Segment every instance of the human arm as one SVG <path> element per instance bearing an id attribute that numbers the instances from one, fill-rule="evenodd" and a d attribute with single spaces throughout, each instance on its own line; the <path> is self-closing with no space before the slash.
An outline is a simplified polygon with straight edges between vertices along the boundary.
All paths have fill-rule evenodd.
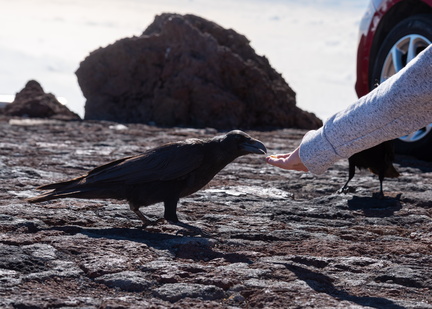
<path id="1" fill-rule="evenodd" d="M 315 174 L 321 174 L 337 161 L 351 156 L 356 153 L 385 141 L 405 135 L 426 125 L 432 121 L 432 44 L 403 69 L 383 83 L 371 92 L 344 110 L 330 117 L 320 129 L 308 133 L 303 139 L 298 150 L 299 159 L 309 171 Z M 292 169 L 288 164 L 285 168 Z M 273 160 L 267 160 L 271 165 Z"/>

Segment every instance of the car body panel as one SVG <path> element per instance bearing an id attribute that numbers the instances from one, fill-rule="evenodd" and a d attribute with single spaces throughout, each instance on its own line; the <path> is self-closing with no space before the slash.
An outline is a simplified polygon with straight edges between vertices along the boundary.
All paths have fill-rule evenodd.
<path id="1" fill-rule="evenodd" d="M 374 58 L 386 34 L 398 23 L 404 19 L 413 15 L 432 12 L 432 0 L 371 0 L 367 9 L 360 23 L 358 48 L 357 53 L 357 77 L 355 85 L 355 90 L 359 98 L 370 91 L 370 77 Z"/>

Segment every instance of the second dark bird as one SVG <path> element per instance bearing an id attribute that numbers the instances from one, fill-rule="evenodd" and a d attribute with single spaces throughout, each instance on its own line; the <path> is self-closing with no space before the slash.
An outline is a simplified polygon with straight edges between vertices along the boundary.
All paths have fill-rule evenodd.
<path id="1" fill-rule="evenodd" d="M 378 176 L 380 183 L 380 188 L 379 197 L 384 197 L 383 188 L 383 181 L 385 177 L 391 178 L 395 178 L 400 175 L 393 165 L 394 159 L 394 152 L 393 141 L 387 141 L 378 145 L 355 154 L 348 159 L 349 163 L 349 174 L 348 179 L 344 186 L 338 191 L 345 194 L 349 189 L 348 184 L 354 176 L 356 167 L 360 169 L 369 169 L 370 171 Z"/>
<path id="2" fill-rule="evenodd" d="M 130 208 L 142 221 L 145 226 L 155 222 L 149 219 L 140 211 L 140 207 L 151 205 L 160 202 L 164 202 L 164 218 L 171 223 L 186 227 L 189 225 L 180 223 L 177 214 L 177 204 L 180 198 L 187 196 L 201 189 L 220 171 L 228 164 L 238 157 L 252 153 L 259 154 L 265 154 L 267 150 L 263 143 L 238 130 L 206 140 L 198 139 L 189 139 L 184 141 L 167 144 L 147 151 L 140 155 L 123 158 L 95 168 L 84 175 L 67 181 L 41 186 L 37 190 L 49 191 L 27 201 L 33 203 L 63 198 L 98 199 L 112 199 L 127 200 Z"/>

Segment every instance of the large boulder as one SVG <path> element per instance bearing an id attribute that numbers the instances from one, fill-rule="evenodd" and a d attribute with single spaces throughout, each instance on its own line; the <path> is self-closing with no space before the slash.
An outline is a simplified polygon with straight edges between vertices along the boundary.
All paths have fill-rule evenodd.
<path id="1" fill-rule="evenodd" d="M 64 120 L 80 120 L 80 117 L 76 114 L 68 109 L 65 105 L 61 104 L 54 95 L 50 93 L 46 93 L 38 82 L 34 80 L 30 80 L 21 91 L 16 94 L 14 101 L 6 106 L 3 113 L 9 116 L 15 116 L 35 118 L 46 118 Z"/>
<path id="2" fill-rule="evenodd" d="M 143 123 L 152 122 L 165 126 L 174 126 L 213 127 L 219 129 L 243 128 L 286 127 L 312 129 L 321 126 L 322 122 L 313 114 L 303 111 L 296 106 L 295 93 L 284 80 L 270 65 L 265 57 L 257 55 L 251 47 L 247 38 L 231 29 L 225 29 L 214 23 L 193 15 L 163 14 L 156 17 L 154 21 L 141 36 L 122 39 L 106 47 L 92 52 L 80 65 L 76 73 L 79 84 L 87 100 L 85 107 L 85 119 L 105 120 Z"/>

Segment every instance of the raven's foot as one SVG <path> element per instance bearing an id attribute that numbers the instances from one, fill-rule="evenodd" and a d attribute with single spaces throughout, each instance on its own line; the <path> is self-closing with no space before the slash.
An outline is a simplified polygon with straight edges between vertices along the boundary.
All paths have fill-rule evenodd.
<path id="1" fill-rule="evenodd" d="M 380 200 L 385 199 L 385 196 L 383 192 L 381 191 L 379 192 L 373 193 L 372 196 L 373 198 L 380 199 Z"/>
<path id="2" fill-rule="evenodd" d="M 178 222 L 167 221 L 171 224 L 176 225 L 185 229 L 177 231 L 176 235 L 183 234 L 181 235 L 188 236 L 194 236 L 199 235 L 203 237 L 210 237 L 210 235 L 206 233 L 199 228 L 183 222 L 177 221 Z"/>
<path id="3" fill-rule="evenodd" d="M 343 194 L 352 193 L 356 192 L 356 188 L 354 187 L 349 186 L 345 186 L 343 187 L 337 191 L 338 194 L 342 194 L 343 192 Z"/>
<path id="4" fill-rule="evenodd" d="M 133 210 L 137 215 L 139 218 L 143 223 L 142 227 L 144 228 L 148 226 L 153 226 L 159 224 L 159 223 L 164 221 L 164 219 L 162 218 L 156 220 L 152 220 L 150 219 L 146 216 L 140 211 L 137 209 L 138 210 Z"/>

